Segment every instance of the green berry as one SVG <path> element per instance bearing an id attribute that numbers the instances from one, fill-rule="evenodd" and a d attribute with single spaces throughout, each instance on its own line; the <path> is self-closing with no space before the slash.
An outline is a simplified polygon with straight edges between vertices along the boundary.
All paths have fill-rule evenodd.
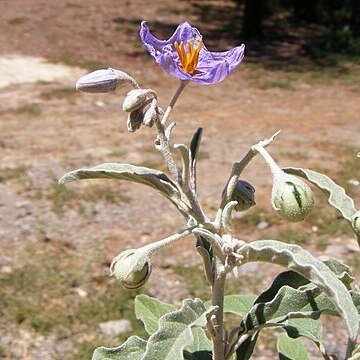
<path id="1" fill-rule="evenodd" d="M 149 258 L 144 259 L 143 257 L 139 258 L 136 253 L 136 250 L 126 250 L 114 259 L 111 265 L 111 271 L 114 276 L 118 279 L 125 288 L 130 289 L 137 289 L 144 285 L 147 281 L 151 273 L 151 263 Z"/>
<path id="2" fill-rule="evenodd" d="M 292 176 L 284 174 L 282 174 L 275 178 L 272 194 L 272 203 L 274 208 L 281 217 L 286 220 L 292 222 L 299 222 L 305 219 L 309 214 L 313 208 L 314 202 L 312 191 L 309 186 L 302 181 Z"/>

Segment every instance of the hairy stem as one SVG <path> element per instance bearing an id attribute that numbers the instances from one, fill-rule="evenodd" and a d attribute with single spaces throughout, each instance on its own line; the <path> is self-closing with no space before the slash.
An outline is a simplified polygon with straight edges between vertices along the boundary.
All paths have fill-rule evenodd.
<path id="1" fill-rule="evenodd" d="M 229 179 L 225 187 L 220 208 L 216 217 L 215 222 L 214 222 L 217 228 L 221 228 L 221 221 L 222 213 L 224 208 L 231 198 L 238 180 L 241 174 L 245 168 L 250 162 L 258 153 L 258 147 L 265 148 L 273 142 L 275 138 L 281 131 L 278 131 L 268 139 L 264 139 L 257 144 L 252 146 L 242 160 L 234 163 Z"/>
<path id="2" fill-rule="evenodd" d="M 180 95 L 189 81 L 181 80 L 180 79 L 180 84 L 170 103 L 165 112 L 161 121 L 161 122 L 164 127 Z"/>
<path id="3" fill-rule="evenodd" d="M 185 87 L 188 82 L 186 81 L 181 81 L 179 86 L 163 116 L 162 120 L 156 123 L 158 131 L 156 142 L 156 146 L 158 150 L 162 153 L 163 157 L 171 175 L 176 181 L 181 182 L 181 175 L 180 175 L 172 154 L 170 150 L 169 142 L 169 138 L 166 134 L 165 129 L 165 125 L 181 93 Z"/>
<path id="4" fill-rule="evenodd" d="M 190 234 L 191 234 L 193 229 L 197 228 L 197 225 L 188 228 L 181 232 L 170 236 L 156 242 L 147 245 L 143 247 L 142 248 L 143 251 L 147 252 L 148 256 L 149 255 L 158 250 L 172 243 L 181 239 Z"/>
<path id="5" fill-rule="evenodd" d="M 224 351 L 225 347 L 224 340 L 224 302 L 224 293 L 226 273 L 223 265 L 220 259 L 216 255 L 215 257 L 216 269 L 214 281 L 212 288 L 212 306 L 218 306 L 218 310 L 216 312 L 216 323 L 215 325 L 216 335 L 213 339 L 213 360 L 224 360 Z"/>

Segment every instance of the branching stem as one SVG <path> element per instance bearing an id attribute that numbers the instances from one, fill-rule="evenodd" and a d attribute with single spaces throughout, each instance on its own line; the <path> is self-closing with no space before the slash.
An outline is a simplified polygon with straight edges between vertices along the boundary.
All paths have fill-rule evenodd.
<path id="1" fill-rule="evenodd" d="M 218 229 L 221 225 L 221 219 L 223 210 L 227 203 L 230 201 L 239 177 L 245 168 L 250 162 L 258 153 L 258 146 L 264 148 L 271 144 L 274 140 L 277 135 L 282 131 L 280 130 L 277 132 L 268 139 L 264 139 L 257 144 L 252 146 L 242 160 L 233 164 L 233 167 L 223 195 L 221 205 L 215 220 L 215 224 Z"/>
<path id="2" fill-rule="evenodd" d="M 188 83 L 189 81 L 180 80 L 180 84 L 170 103 L 165 112 L 161 121 L 161 123 L 164 127 L 180 95 Z"/>
<path id="3" fill-rule="evenodd" d="M 156 144 L 157 149 L 161 152 L 164 158 L 166 164 L 172 177 L 177 181 L 181 181 L 181 175 L 180 175 L 172 154 L 170 150 L 169 141 L 169 137 L 166 136 L 165 127 L 166 122 L 168 119 L 180 95 L 188 82 L 186 81 L 181 81 L 179 86 L 163 116 L 162 120 L 156 123 L 158 131 L 157 139 Z"/>
<path id="4" fill-rule="evenodd" d="M 224 339 L 224 293 L 226 274 L 224 266 L 220 259 L 216 255 L 214 260 L 216 267 L 214 282 L 212 288 L 212 306 L 218 306 L 216 313 L 216 325 L 215 323 L 216 336 L 212 339 L 213 343 L 213 360 L 225 360 L 224 353 L 225 346 Z"/>

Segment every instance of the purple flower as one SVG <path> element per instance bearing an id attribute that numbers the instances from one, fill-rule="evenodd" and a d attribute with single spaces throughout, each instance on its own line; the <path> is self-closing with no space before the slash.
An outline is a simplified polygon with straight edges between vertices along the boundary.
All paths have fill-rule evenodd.
<path id="1" fill-rule="evenodd" d="M 238 66 L 244 57 L 244 51 L 245 45 L 243 44 L 228 51 L 220 52 L 212 52 L 207 49 L 202 41 L 202 36 L 198 30 L 186 22 L 179 25 L 171 37 L 167 40 L 159 40 L 152 35 L 144 21 L 141 24 L 140 37 L 147 50 L 160 66 L 170 74 L 182 80 L 191 80 L 203 85 L 214 84 L 220 82 Z"/>

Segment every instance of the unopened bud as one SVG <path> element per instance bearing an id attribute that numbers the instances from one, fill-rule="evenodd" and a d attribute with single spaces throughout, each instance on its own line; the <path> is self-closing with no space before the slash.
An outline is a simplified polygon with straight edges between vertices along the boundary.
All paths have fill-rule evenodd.
<path id="1" fill-rule="evenodd" d="M 151 269 L 152 269 L 150 260 L 148 256 L 140 254 L 141 250 L 132 250 L 127 250 L 118 255 L 113 261 L 110 267 L 111 273 L 113 275 L 118 279 L 125 288 L 130 289 L 137 289 L 144 285 L 147 281 L 151 273 Z"/>
<path id="2" fill-rule="evenodd" d="M 356 234 L 360 236 L 360 211 L 357 211 L 352 217 L 352 226 Z"/>
<path id="3" fill-rule="evenodd" d="M 233 208 L 237 211 L 244 211 L 255 205 L 254 195 L 255 191 L 254 187 L 249 183 L 243 180 L 238 180 L 230 200 L 232 201 L 236 201 L 239 203 Z"/>
<path id="4" fill-rule="evenodd" d="M 156 123 L 159 119 L 159 115 L 157 109 L 157 103 L 156 99 L 153 99 L 151 103 L 149 108 L 147 110 L 144 115 L 143 122 L 143 124 L 149 127 L 152 127 L 154 123 Z"/>
<path id="5" fill-rule="evenodd" d="M 127 128 L 130 133 L 134 132 L 139 129 L 143 121 L 144 115 L 142 109 L 139 109 L 132 112 L 128 115 L 127 122 Z"/>
<path id="6" fill-rule="evenodd" d="M 290 222 L 300 222 L 306 218 L 313 208 L 314 200 L 312 191 L 308 185 L 301 180 L 291 175 L 286 174 L 283 172 L 279 172 L 274 175 L 274 180 L 272 192 L 272 203 L 273 207 L 281 217 Z"/>
<path id="7" fill-rule="evenodd" d="M 127 82 L 132 82 L 132 78 L 127 74 L 123 72 L 109 68 L 94 71 L 82 77 L 77 81 L 76 85 L 76 89 L 79 91 L 91 93 L 107 93 L 114 92 L 117 87 L 121 86 Z"/>
<path id="8" fill-rule="evenodd" d="M 133 90 L 128 93 L 124 100 L 123 105 L 123 110 L 127 112 L 132 112 L 144 106 L 144 105 L 146 101 L 148 93 L 149 95 L 149 90 L 139 89 L 135 90 Z"/>

